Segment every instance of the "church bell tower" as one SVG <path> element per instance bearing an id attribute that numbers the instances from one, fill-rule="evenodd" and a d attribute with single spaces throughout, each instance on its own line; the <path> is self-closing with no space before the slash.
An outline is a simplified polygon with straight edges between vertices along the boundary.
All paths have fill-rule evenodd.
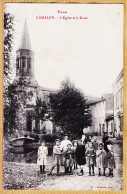
<path id="1" fill-rule="evenodd" d="M 39 86 L 39 85 L 35 78 L 34 73 L 34 53 L 32 50 L 29 35 L 26 21 L 25 21 L 21 38 L 21 41 L 18 49 L 16 52 L 16 75 L 12 84 L 11 83 L 10 92 L 15 94 L 18 104 L 18 108 L 16 109 L 15 128 L 15 129 L 20 136 L 24 135 L 26 133 L 34 133 L 34 130 L 37 129 L 36 133 L 43 129 L 43 127 L 47 125 L 48 129 L 49 127 L 49 123 L 47 124 L 42 122 L 41 119 L 36 118 L 35 115 L 36 111 L 35 110 L 37 102 L 37 99 L 40 99 L 46 102 L 48 102 L 48 96 L 50 93 L 49 89 L 44 88 Z M 51 126 L 53 125 L 50 122 Z"/>
<path id="2" fill-rule="evenodd" d="M 16 95 L 16 99 L 18 100 L 19 106 L 16 113 L 16 117 L 15 120 L 16 124 L 16 128 L 19 132 L 21 136 L 22 135 L 27 131 L 32 131 L 34 127 L 32 113 L 33 115 L 35 104 L 36 106 L 36 101 L 38 93 L 38 84 L 34 76 L 34 53 L 32 50 L 29 35 L 26 20 L 23 27 L 23 32 L 22 32 L 20 44 L 18 49 L 16 52 L 16 75 L 14 80 L 10 88 L 10 92 L 14 92 Z"/>
<path id="3" fill-rule="evenodd" d="M 21 40 L 19 48 L 16 52 L 17 55 L 16 60 L 16 76 L 34 76 L 34 53 L 31 48 L 31 44 L 28 31 L 26 20 L 25 21 L 22 34 Z"/>

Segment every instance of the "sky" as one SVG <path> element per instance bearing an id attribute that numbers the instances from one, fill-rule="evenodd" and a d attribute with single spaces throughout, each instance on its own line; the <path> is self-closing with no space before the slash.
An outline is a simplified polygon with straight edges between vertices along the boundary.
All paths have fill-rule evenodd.
<path id="1" fill-rule="evenodd" d="M 62 81 L 69 77 L 76 87 L 80 89 L 85 93 L 92 96 L 101 97 L 105 93 L 112 92 L 112 86 L 116 78 L 122 69 L 123 67 L 123 4 L 60 4 L 18 3 L 7 3 L 6 5 L 9 12 L 15 16 L 15 21 L 14 19 L 15 26 L 13 51 L 12 52 L 14 57 L 16 58 L 16 50 L 18 50 L 19 45 L 25 20 L 26 19 L 31 42 L 32 48 L 35 54 L 34 61 L 34 75 L 40 86 L 58 90 Z M 65 20 L 65 17 L 77 18 L 77 17 L 82 19 L 69 19 Z M 58 11 L 64 12 L 66 13 L 58 13 Z M 52 19 L 47 19 L 50 15 Z M 39 17 L 45 19 L 38 19 Z"/>

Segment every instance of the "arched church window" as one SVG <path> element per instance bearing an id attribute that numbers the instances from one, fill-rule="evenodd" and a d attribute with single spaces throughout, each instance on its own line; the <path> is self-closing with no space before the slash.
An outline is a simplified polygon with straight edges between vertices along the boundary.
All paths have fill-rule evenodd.
<path id="1" fill-rule="evenodd" d="M 18 71 L 19 69 L 19 59 L 16 59 L 16 65 Z"/>
<path id="2" fill-rule="evenodd" d="M 31 58 L 28 58 L 28 64 L 27 62 L 28 66 L 28 70 L 32 69 L 31 68 Z"/>
<path id="3" fill-rule="evenodd" d="M 22 61 L 22 72 L 24 72 L 25 64 L 25 58 L 23 56 Z"/>
<path id="4" fill-rule="evenodd" d="M 22 68 L 26 67 L 25 66 L 25 58 L 23 56 L 22 61 Z"/>

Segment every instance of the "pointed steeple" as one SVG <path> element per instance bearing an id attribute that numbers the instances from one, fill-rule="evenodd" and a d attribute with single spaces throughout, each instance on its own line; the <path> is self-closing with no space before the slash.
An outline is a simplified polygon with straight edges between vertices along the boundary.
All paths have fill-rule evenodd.
<path id="1" fill-rule="evenodd" d="M 17 53 L 16 62 L 16 75 L 19 76 L 34 76 L 34 53 L 31 48 L 31 46 L 28 30 L 26 20 L 25 21 L 22 34 L 21 40 L 19 48 L 16 52 Z"/>
<path id="2" fill-rule="evenodd" d="M 25 21 L 22 34 L 21 40 L 20 44 L 19 49 L 24 49 L 31 50 L 31 44 L 29 36 L 27 24 L 26 19 L 25 20 Z"/>

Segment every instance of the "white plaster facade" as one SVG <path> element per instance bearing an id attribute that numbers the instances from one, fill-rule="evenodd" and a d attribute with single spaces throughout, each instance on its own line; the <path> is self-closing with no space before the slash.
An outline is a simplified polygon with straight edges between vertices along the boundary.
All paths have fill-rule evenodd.
<path id="1" fill-rule="evenodd" d="M 101 100 L 94 102 L 89 105 L 90 111 L 91 109 L 92 119 L 92 126 L 89 127 L 88 130 L 89 128 L 89 133 L 93 133 L 94 135 L 94 133 L 100 135 L 104 134 L 102 133 L 106 131 L 106 125 L 105 121 L 106 117 L 106 101 L 105 99 L 101 99 Z"/>
<path id="2" fill-rule="evenodd" d="M 114 103 L 114 123 L 115 137 L 119 138 L 123 136 L 123 70 L 122 70 L 116 79 L 113 85 L 113 89 Z"/>

